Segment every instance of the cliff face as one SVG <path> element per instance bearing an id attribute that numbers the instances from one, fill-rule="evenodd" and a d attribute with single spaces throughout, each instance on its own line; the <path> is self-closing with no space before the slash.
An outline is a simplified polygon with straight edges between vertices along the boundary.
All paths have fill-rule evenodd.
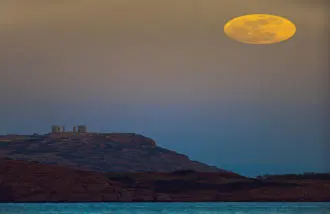
<path id="1" fill-rule="evenodd" d="M 163 148 L 157 147 L 155 142 L 151 139 L 137 134 L 113 133 L 111 134 L 104 134 L 92 136 L 83 136 L 72 138 L 56 138 L 49 136 L 40 136 L 26 137 L 22 139 L 18 138 L 9 139 L 5 142 L 0 143 L 0 157 L 9 157 L 13 159 L 35 161 L 48 164 L 69 166 L 74 168 L 85 169 L 102 172 L 138 172 L 142 171 L 165 172 L 186 169 L 191 169 L 196 171 L 213 172 L 226 172 L 226 171 L 191 160 L 186 156 Z"/>
<path id="2" fill-rule="evenodd" d="M 124 201 L 128 202 L 137 201 L 330 201 L 330 175 L 321 177 L 315 176 L 311 178 L 288 180 L 282 178 L 279 182 L 274 177 L 270 180 L 265 179 L 259 180 L 246 178 L 241 176 L 225 173 L 207 173 L 188 171 L 178 171 L 170 173 L 113 173 L 91 172 L 71 169 L 67 167 L 55 166 L 48 165 L 24 161 L 0 159 L 0 202 L 81 202 Z"/>

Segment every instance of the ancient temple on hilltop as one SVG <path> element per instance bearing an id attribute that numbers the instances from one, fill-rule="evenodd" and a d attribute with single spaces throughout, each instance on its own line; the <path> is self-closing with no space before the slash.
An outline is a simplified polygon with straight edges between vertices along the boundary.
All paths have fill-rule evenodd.
<path id="1" fill-rule="evenodd" d="M 73 127 L 72 131 L 66 131 L 64 126 L 53 125 L 51 131 L 51 136 L 58 137 L 64 137 L 79 136 L 86 135 L 87 133 L 87 127 L 85 125 L 81 125 L 75 126 Z"/>

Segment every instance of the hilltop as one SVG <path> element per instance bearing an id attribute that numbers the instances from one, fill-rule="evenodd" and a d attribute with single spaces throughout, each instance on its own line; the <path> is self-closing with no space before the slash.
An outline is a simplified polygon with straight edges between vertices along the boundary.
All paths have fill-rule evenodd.
<path id="1" fill-rule="evenodd" d="M 198 162 L 191 160 L 186 156 L 167 149 L 156 146 L 155 141 L 147 137 L 133 133 L 111 133 L 107 134 L 95 134 L 72 137 L 54 137 L 50 135 L 16 136 L 0 136 L 0 157 L 7 157 L 18 160 L 33 161 L 46 164 L 70 166 L 72 168 L 88 170 L 99 172 L 169 172 L 177 170 L 191 170 L 203 172 L 219 172 L 233 174 L 224 170 Z"/>

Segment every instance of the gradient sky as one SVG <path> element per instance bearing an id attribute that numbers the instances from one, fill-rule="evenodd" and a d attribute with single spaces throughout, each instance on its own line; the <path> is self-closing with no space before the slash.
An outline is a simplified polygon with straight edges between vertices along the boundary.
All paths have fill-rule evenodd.
<path id="1" fill-rule="evenodd" d="M 158 145 L 187 155 L 192 159 L 247 175 L 271 173 L 297 173 L 307 171 L 329 171 L 327 145 L 328 98 L 326 64 L 327 56 L 326 52 L 327 38 L 325 32 L 327 9 L 325 4 L 317 0 L 310 1 L 238 0 L 168 0 L 164 1 L 146 0 L 69 0 L 65 1 L 23 0 L 0 1 L 0 133 L 47 133 L 52 124 L 65 124 L 68 128 L 76 124 L 86 124 L 90 131 L 107 132 L 136 132 L 153 138 Z M 233 17 L 250 13 L 269 13 L 286 17 L 297 25 L 297 33 L 291 40 L 275 45 L 246 45 L 230 39 L 223 33 L 223 25 Z"/>

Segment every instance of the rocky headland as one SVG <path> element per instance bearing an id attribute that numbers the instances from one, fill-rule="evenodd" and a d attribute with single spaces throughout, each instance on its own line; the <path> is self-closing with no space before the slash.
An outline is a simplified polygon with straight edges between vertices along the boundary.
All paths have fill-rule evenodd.
<path id="1" fill-rule="evenodd" d="M 7 157 L 18 160 L 36 161 L 40 163 L 68 166 L 72 168 L 103 172 L 169 172 L 177 170 L 191 169 L 191 170 L 207 172 L 224 172 L 224 170 L 195 161 L 190 160 L 186 155 L 180 154 L 170 150 L 156 146 L 156 143 L 150 138 L 134 133 L 110 133 L 108 134 L 92 134 L 83 136 L 71 137 L 53 137 L 49 135 L 21 136 L 16 136 L 0 137 L 0 157 Z"/>
<path id="2" fill-rule="evenodd" d="M 0 202 L 7 202 L 160 202 L 180 202 L 233 201 L 279 201 L 302 202 L 330 201 L 330 174 L 276 175 L 253 178 L 244 177 L 237 174 L 201 163 L 192 161 L 188 157 L 169 150 L 157 147 L 154 141 L 149 138 L 134 134 L 111 134 L 113 135 L 73 138 L 54 138 L 47 136 L 14 136 L 8 137 L 0 142 Z"/>

